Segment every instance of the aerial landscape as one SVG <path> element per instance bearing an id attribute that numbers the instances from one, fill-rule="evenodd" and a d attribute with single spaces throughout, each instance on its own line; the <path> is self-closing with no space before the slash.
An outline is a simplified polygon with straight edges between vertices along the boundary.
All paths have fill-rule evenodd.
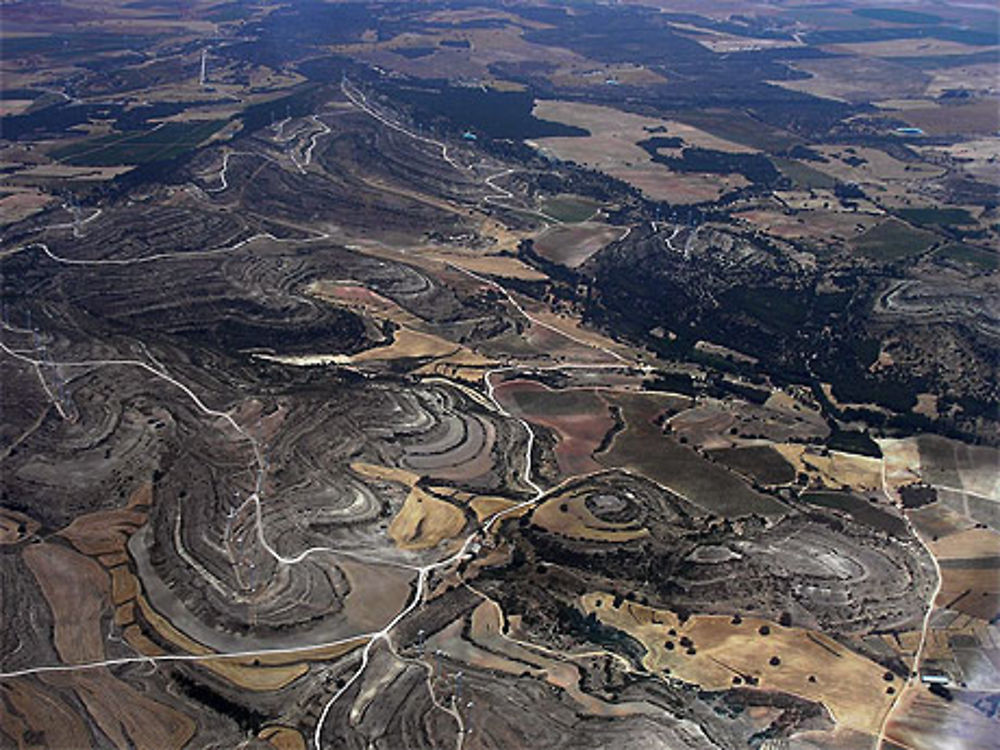
<path id="1" fill-rule="evenodd" d="M 0 13 L 0 748 L 563 750 L 987 750 L 1000 744 L 1000 10 L 988 0 L 642 0 L 559 2 L 552 0 L 4 0 Z"/>

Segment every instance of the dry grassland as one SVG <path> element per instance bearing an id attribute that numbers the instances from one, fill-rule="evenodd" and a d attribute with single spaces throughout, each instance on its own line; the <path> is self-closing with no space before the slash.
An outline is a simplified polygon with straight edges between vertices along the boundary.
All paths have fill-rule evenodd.
<path id="1" fill-rule="evenodd" d="M 483 522 L 488 518 L 496 514 L 507 510 L 517 505 L 515 501 L 503 498 L 490 496 L 479 496 L 469 501 L 469 506 L 476 515 L 479 522 Z M 505 516 L 511 518 L 520 516 L 527 512 L 527 507 L 524 512 L 512 513 Z"/>
<path id="2" fill-rule="evenodd" d="M 394 341 L 388 345 L 375 347 L 353 355 L 336 354 L 282 355 L 254 354 L 258 359 L 296 366 L 340 365 L 345 366 L 405 359 L 420 360 L 431 359 L 435 361 L 417 368 L 424 374 L 440 374 L 452 371 L 471 381 L 481 377 L 483 368 L 489 366 L 492 361 L 477 355 L 473 352 L 433 334 L 424 333 L 407 328 L 400 328 L 394 334 Z"/>
<path id="3" fill-rule="evenodd" d="M 438 10 L 429 13 L 426 17 L 427 22 L 446 24 L 457 27 L 472 21 L 497 20 L 504 21 L 533 29 L 546 28 L 546 24 L 539 21 L 533 21 L 496 7 L 484 6 L 474 8 Z"/>
<path id="4" fill-rule="evenodd" d="M 626 522 L 608 522 L 594 516 L 586 506 L 586 496 L 568 493 L 553 497 L 542 504 L 531 515 L 532 522 L 547 531 L 572 538 L 609 543 L 621 543 L 649 536 L 649 529 Z"/>
<path id="5" fill-rule="evenodd" d="M 508 498 L 488 495 L 479 495 L 463 491 L 452 487 L 440 486 L 428 488 L 437 497 L 447 498 L 473 510 L 480 522 L 493 515 L 517 505 L 518 503 Z"/>
<path id="6" fill-rule="evenodd" d="M 462 347 L 433 334 L 423 333 L 409 328 L 401 328 L 394 333 L 394 340 L 390 345 L 372 348 L 348 357 L 346 361 L 353 364 L 365 362 L 415 358 L 438 358 L 456 354 Z"/>
<path id="7" fill-rule="evenodd" d="M 268 742 L 277 750 L 307 750 L 307 744 L 301 733 L 297 730 L 291 727 L 276 725 L 272 725 L 262 729 L 258 735 L 259 738 Z"/>
<path id="8" fill-rule="evenodd" d="M 963 171 L 976 178 L 995 183 L 1000 181 L 1000 138 L 984 138 L 964 141 L 950 145 L 940 145 L 921 147 L 916 147 L 919 152 L 930 155 L 943 154 L 961 163 Z"/>
<path id="9" fill-rule="evenodd" d="M 446 501 L 435 497 L 419 487 L 414 487 L 409 494 L 403 506 L 393 519 L 388 529 L 388 535 L 400 549 L 417 550 L 427 549 L 437 546 L 440 542 L 454 537 L 461 533 L 465 526 L 466 521 L 464 513 L 458 508 Z"/>
<path id="10" fill-rule="evenodd" d="M 920 478 L 920 453 L 917 440 L 908 439 L 882 439 L 877 442 L 883 455 L 886 482 L 892 494 L 901 486 L 912 483 Z"/>
<path id="11" fill-rule="evenodd" d="M 381 481 L 388 481 L 400 483 L 412 488 L 421 478 L 419 474 L 402 469 L 360 462 L 350 463 L 351 470 L 363 477 Z"/>
<path id="12" fill-rule="evenodd" d="M 924 96 L 927 86 L 927 77 L 918 70 L 876 57 L 842 57 L 829 59 L 797 60 L 790 66 L 813 76 L 806 79 L 771 81 L 775 85 L 816 96 L 845 101 L 866 102 L 875 99 L 906 98 Z"/>
<path id="13" fill-rule="evenodd" d="M 535 142 L 541 148 L 564 160 L 571 160 L 629 182 L 652 198 L 679 203 L 713 200 L 732 188 L 745 186 L 748 182 L 740 175 L 705 175 L 673 172 L 664 165 L 652 162 L 649 154 L 636 144 L 652 137 L 662 135 L 682 137 L 687 145 L 736 152 L 751 151 L 747 147 L 727 141 L 682 123 L 645 117 L 602 106 L 555 100 L 541 100 L 536 103 L 533 113 L 538 118 L 586 128 L 592 135 L 584 137 L 556 137 L 539 139 Z M 666 133 L 654 133 L 651 129 L 666 127 Z"/>
<path id="14" fill-rule="evenodd" d="M 419 326 L 423 321 L 418 317 L 410 313 L 393 301 L 351 280 L 342 281 L 336 280 L 315 280 L 304 289 L 307 294 L 330 304 L 390 320 L 402 326 Z"/>
<path id="15" fill-rule="evenodd" d="M 869 200 L 859 199 L 852 201 L 858 205 L 856 209 L 843 207 L 831 189 L 816 188 L 811 190 L 774 191 L 773 196 L 788 208 L 799 211 L 810 211 L 817 215 L 822 213 L 843 214 L 852 217 L 862 217 L 869 214 L 882 217 L 886 212 Z"/>
<path id="16" fill-rule="evenodd" d="M 1000 127 L 1000 106 L 995 99 L 982 99 L 971 103 L 952 106 L 935 106 L 919 109 L 911 109 L 895 113 L 898 117 L 912 126 L 920 128 L 929 135 L 961 134 L 987 136 L 995 135 Z"/>
<path id="17" fill-rule="evenodd" d="M 793 215 L 778 211 L 760 210 L 738 212 L 737 217 L 747 221 L 766 233 L 786 239 L 799 239 L 804 238 L 824 242 L 843 242 L 873 227 L 881 218 L 877 216 L 859 212 L 852 213 L 822 210 L 797 213 Z"/>
<path id="18" fill-rule="evenodd" d="M 487 358 L 467 349 L 463 348 L 448 356 L 440 358 L 413 371 L 415 375 L 438 376 L 473 383 L 478 383 L 482 381 L 485 371 L 497 364 L 496 360 Z"/>
<path id="19" fill-rule="evenodd" d="M 891 696 L 886 694 L 885 668 L 851 651 L 825 635 L 799 628 L 782 626 L 759 618 L 747 617 L 735 625 L 728 616 L 696 615 L 682 623 L 673 612 L 649 608 L 626 601 L 618 609 L 613 606 L 614 595 L 593 592 L 582 597 L 581 604 L 585 614 L 595 614 L 599 621 L 623 631 L 643 643 L 647 650 L 643 663 L 651 672 L 662 673 L 668 668 L 670 675 L 708 690 L 730 689 L 737 677 L 742 684 L 749 675 L 759 680 L 758 689 L 777 690 L 824 703 L 839 725 L 870 734 L 876 733 L 891 702 Z M 682 636 L 691 640 L 695 654 L 679 644 Z M 762 635 L 758 629 L 767 626 L 769 635 Z M 778 657 L 780 663 L 773 666 L 771 657 Z M 666 647 L 667 642 L 675 643 L 673 650 Z"/>
<path id="20" fill-rule="evenodd" d="M 587 60 L 565 48 L 531 43 L 524 39 L 520 28 L 509 26 L 497 28 L 465 28 L 433 33 L 404 32 L 385 42 L 375 41 L 335 46 L 330 49 L 383 68 L 419 78 L 474 78 L 490 85 L 498 80 L 489 67 L 495 63 L 516 60 L 549 63 L 557 68 L 586 66 Z M 396 50 L 416 47 L 431 47 L 435 50 L 427 55 L 412 58 L 399 54 Z M 445 40 L 470 42 L 468 48 L 438 45 Z"/>
<path id="21" fill-rule="evenodd" d="M 616 704 L 607 703 L 581 690 L 579 684 L 580 674 L 576 667 L 562 660 L 567 657 L 573 659 L 585 656 L 580 654 L 561 654 L 504 636 L 502 629 L 502 613 L 498 604 L 490 600 L 482 603 L 473 613 L 470 624 L 470 635 L 473 641 L 490 652 L 503 653 L 522 663 L 527 663 L 541 670 L 540 674 L 548 683 L 565 691 L 568 696 L 581 705 L 587 714 L 601 716 L 625 716 L 651 711 L 646 704 L 631 702 Z M 589 652 L 588 656 L 604 657 L 605 651 Z M 517 631 L 517 621 L 512 618 L 510 630 Z M 549 658 L 538 652 L 552 653 L 555 658 Z"/>
<path id="22" fill-rule="evenodd" d="M 802 46 L 792 41 L 780 39 L 757 38 L 732 35 L 700 27 L 688 26 L 684 24 L 672 24 L 673 28 L 683 29 L 687 28 L 697 32 L 697 36 L 690 37 L 695 41 L 715 53 L 722 54 L 794 47 Z"/>
<path id="23" fill-rule="evenodd" d="M 545 280 L 547 276 L 517 259 L 510 256 L 458 254 L 435 250 L 423 253 L 428 257 L 481 274 L 530 281 L 538 281 Z"/>
<path id="24" fill-rule="evenodd" d="M 354 355 L 309 355 L 301 357 L 272 357 L 264 354 L 260 357 L 300 365 L 327 364 L 348 365 L 400 359 L 434 359 L 414 372 L 426 375 L 443 375 L 473 382 L 480 380 L 485 369 L 494 364 L 494 360 L 482 356 L 462 345 L 451 342 L 434 334 L 423 332 L 424 322 L 392 301 L 362 286 L 349 282 L 322 280 L 311 283 L 307 289 L 309 294 L 326 302 L 378 318 L 390 320 L 400 326 L 391 344 L 372 348 Z M 508 265 L 486 263 L 481 272 L 494 273 L 502 266 L 507 270 L 512 270 Z M 510 258 L 497 258 L 494 260 L 520 262 Z M 482 258 L 483 262 L 493 258 Z"/>
<path id="25" fill-rule="evenodd" d="M 561 67 L 547 77 L 557 87 L 581 87 L 606 86 L 609 80 L 628 86 L 638 86 L 658 84 L 668 81 L 665 77 L 641 65 L 626 63 L 603 63 L 588 61 L 585 65 L 575 64 Z"/>
<path id="26" fill-rule="evenodd" d="M 706 340 L 700 340 L 695 343 L 694 348 L 696 351 L 708 353 L 721 358 L 731 358 L 732 360 L 744 363 L 756 364 L 759 360 L 755 357 L 746 354 L 740 351 Z"/>
<path id="27" fill-rule="evenodd" d="M 939 416 L 938 407 L 938 402 L 939 398 L 937 394 L 929 393 L 919 393 L 917 396 L 917 403 L 912 410 L 915 414 L 919 414 L 927 417 L 931 419 L 935 419 Z"/>
<path id="28" fill-rule="evenodd" d="M 22 114 L 34 101 L 30 99 L 7 99 L 0 102 L 0 116 L 6 116 Z"/>
<path id="29" fill-rule="evenodd" d="M 932 72 L 932 80 L 926 90 L 926 95 L 930 97 L 936 97 L 950 89 L 972 89 L 985 96 L 995 96 L 1000 93 L 1000 84 L 995 63 L 984 63 L 975 65 L 948 67 Z"/>
<path id="30" fill-rule="evenodd" d="M 17 222 L 39 212 L 54 200 L 53 196 L 32 188 L 12 188 L 6 187 L 2 190 L 12 190 L 9 194 L 0 198 L 0 215 L 4 224 Z"/>
<path id="31" fill-rule="evenodd" d="M 990 48 L 975 46 L 947 40 L 927 38 L 923 39 L 902 39 L 873 42 L 847 43 L 832 45 L 824 48 L 836 54 L 842 54 L 884 58 L 903 57 L 922 57 L 971 54 L 985 51 Z"/>
<path id="32" fill-rule="evenodd" d="M 876 458 L 834 451 L 826 451 L 827 455 L 822 455 L 817 449 L 799 444 L 777 444 L 773 446 L 795 469 L 797 473 L 805 473 L 813 480 L 820 480 L 825 487 L 838 488 L 847 485 L 859 491 L 873 491 L 881 489 L 881 460 Z"/>
<path id="33" fill-rule="evenodd" d="M 852 182 L 860 185 L 883 186 L 887 184 L 900 182 L 911 183 L 921 180 L 941 177 L 946 171 L 942 168 L 921 163 L 913 164 L 902 162 L 877 149 L 860 146 L 852 147 L 853 153 L 848 152 L 841 146 L 821 145 L 815 149 L 830 160 L 825 163 L 815 163 L 814 168 L 829 175 L 842 182 Z M 865 163 L 854 166 L 844 160 L 858 158 L 863 159 Z"/>
<path id="34" fill-rule="evenodd" d="M 520 302 L 536 320 L 556 331 L 556 348 L 548 350 L 556 357 L 560 355 L 582 357 L 612 362 L 614 358 L 602 350 L 610 350 L 624 358 L 623 366 L 634 360 L 633 352 L 624 345 L 596 331 L 583 327 L 578 318 L 561 315 L 534 301 L 522 298 Z M 543 327 L 533 323 L 532 331 Z"/>

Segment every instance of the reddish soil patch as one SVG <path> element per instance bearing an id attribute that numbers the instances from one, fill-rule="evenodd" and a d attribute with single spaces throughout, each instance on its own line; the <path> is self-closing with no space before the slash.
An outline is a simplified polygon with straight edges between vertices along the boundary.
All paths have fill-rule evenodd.
<path id="1" fill-rule="evenodd" d="M 602 466 L 593 459 L 592 455 L 614 424 L 607 405 L 597 393 L 590 389 L 552 390 L 538 382 L 525 380 L 510 380 L 495 388 L 495 396 L 511 414 L 555 431 L 559 438 L 555 453 L 560 470 L 566 477 L 602 470 Z"/>
<path id="2" fill-rule="evenodd" d="M 100 627 L 101 614 L 109 607 L 110 580 L 106 572 L 94 561 L 61 545 L 49 543 L 41 543 L 25 547 L 23 554 L 24 561 L 35 576 L 52 612 L 54 621 L 54 646 L 65 664 L 98 661 L 104 658 L 103 637 Z"/>

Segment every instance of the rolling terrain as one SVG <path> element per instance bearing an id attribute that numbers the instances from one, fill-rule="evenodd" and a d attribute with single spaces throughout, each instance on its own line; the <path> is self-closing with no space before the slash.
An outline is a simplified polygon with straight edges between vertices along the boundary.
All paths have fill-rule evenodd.
<path id="1" fill-rule="evenodd" d="M 876 750 L 991 747 L 1000 722 L 1000 444 L 997 379 L 997 12 L 987 5 L 835 3 L 439 3 L 62 2 L 3 5 L 0 207 L 0 745 L 21 748 L 603 748 Z"/>

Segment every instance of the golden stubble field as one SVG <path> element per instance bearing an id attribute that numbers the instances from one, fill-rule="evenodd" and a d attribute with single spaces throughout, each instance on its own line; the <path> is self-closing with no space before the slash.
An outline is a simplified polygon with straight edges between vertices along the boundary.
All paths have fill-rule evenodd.
<path id="1" fill-rule="evenodd" d="M 787 627 L 755 617 L 734 618 L 718 615 L 695 615 L 682 622 L 675 613 L 618 600 L 608 592 L 596 592 L 581 596 L 580 605 L 585 614 L 593 614 L 601 622 L 621 630 L 640 641 L 647 651 L 642 663 L 649 671 L 677 678 L 708 690 L 724 690 L 739 684 L 762 690 L 778 690 L 825 704 L 838 725 L 870 735 L 877 733 L 892 700 L 892 694 L 888 690 L 899 678 L 888 680 L 885 668 L 851 651 L 827 636 L 801 628 Z"/>
<path id="2" fill-rule="evenodd" d="M 587 129 L 592 134 L 585 137 L 557 137 L 537 139 L 534 144 L 561 159 L 572 161 L 601 171 L 632 184 L 651 198 L 679 203 L 690 203 L 716 199 L 729 190 L 749 184 L 742 175 L 710 175 L 674 172 L 664 165 L 653 162 L 648 153 L 635 144 L 656 136 L 681 137 L 686 146 L 738 153 L 753 152 L 749 147 L 719 138 L 704 131 L 676 121 L 650 118 L 603 106 L 556 100 L 539 100 L 532 113 L 539 119 L 554 121 Z M 670 155 L 677 155 L 681 149 L 669 149 Z"/>

